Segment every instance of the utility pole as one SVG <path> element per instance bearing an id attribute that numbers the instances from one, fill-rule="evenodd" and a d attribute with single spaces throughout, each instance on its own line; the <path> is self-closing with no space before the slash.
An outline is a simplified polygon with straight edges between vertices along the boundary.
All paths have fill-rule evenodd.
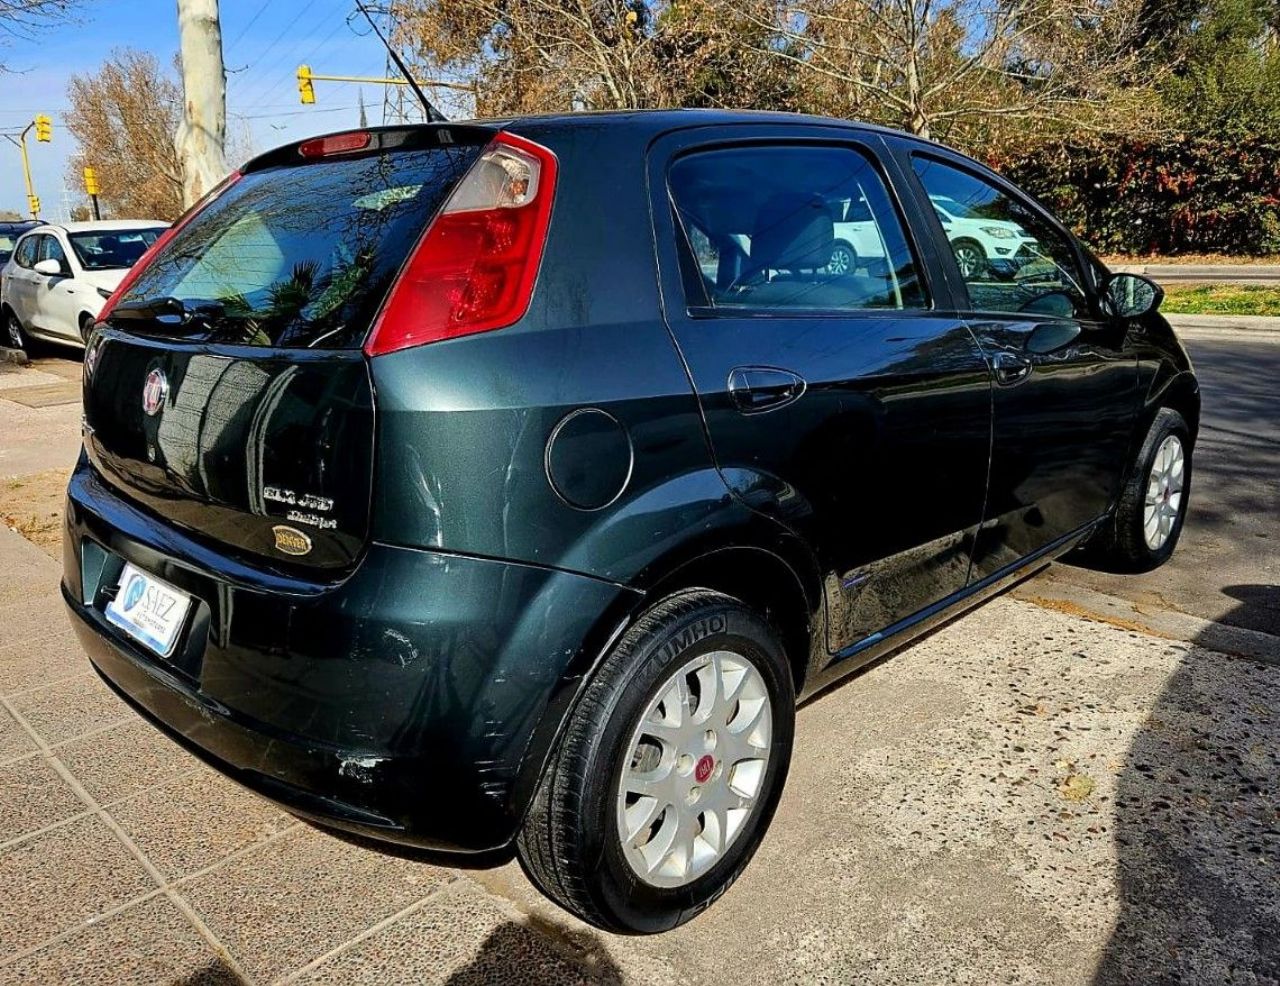
<path id="1" fill-rule="evenodd" d="M 225 159 L 226 113 L 225 80 L 218 0 L 177 0 L 179 23 L 181 64 L 184 96 L 184 110 L 175 141 L 182 173 L 184 205 L 190 206 L 224 178 L 228 170 Z"/>

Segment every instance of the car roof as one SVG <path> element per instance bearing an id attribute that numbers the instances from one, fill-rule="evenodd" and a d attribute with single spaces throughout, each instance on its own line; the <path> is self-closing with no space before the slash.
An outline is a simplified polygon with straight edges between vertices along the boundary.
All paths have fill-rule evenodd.
<path id="1" fill-rule="evenodd" d="M 92 232 L 103 232 L 161 227 L 167 227 L 170 223 L 159 220 L 103 220 L 99 221 L 71 222 L 51 224 L 53 227 L 69 233 Z"/>

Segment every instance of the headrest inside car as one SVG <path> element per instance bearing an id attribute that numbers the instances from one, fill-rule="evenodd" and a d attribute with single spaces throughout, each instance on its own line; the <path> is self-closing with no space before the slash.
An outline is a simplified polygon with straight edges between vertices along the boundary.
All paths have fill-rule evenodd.
<path id="1" fill-rule="evenodd" d="M 751 265 L 758 270 L 791 270 L 824 268 L 829 262 L 834 242 L 833 218 L 827 205 L 819 196 L 775 196 L 764 203 L 759 212 L 751 240 Z"/>

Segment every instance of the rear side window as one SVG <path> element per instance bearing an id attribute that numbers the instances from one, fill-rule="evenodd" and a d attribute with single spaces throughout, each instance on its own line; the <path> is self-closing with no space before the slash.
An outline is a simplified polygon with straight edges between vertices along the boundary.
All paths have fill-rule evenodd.
<path id="1" fill-rule="evenodd" d="M 1029 205 L 975 175 L 927 156 L 914 156 L 912 165 L 931 201 L 955 257 L 975 310 L 1078 318 L 1089 312 L 1082 273 L 1072 243 Z"/>
<path id="2" fill-rule="evenodd" d="M 902 226 L 880 175 L 864 154 L 846 146 L 797 146 L 745 147 L 699 152 L 679 159 L 670 169 L 669 188 L 678 228 L 684 233 L 682 256 L 684 280 L 691 305 L 726 309 L 835 311 L 924 307 L 924 296 L 918 272 Z"/>
<path id="3" fill-rule="evenodd" d="M 18 265 L 27 268 L 33 267 L 36 261 L 36 255 L 40 241 L 45 237 L 38 235 L 24 238 L 18 245 L 15 259 Z"/>
<path id="4" fill-rule="evenodd" d="M 178 232 L 120 300 L 112 319 L 166 298 L 180 301 L 185 319 L 131 319 L 130 330 L 169 335 L 195 335 L 216 342 L 285 347 L 358 348 L 399 269 L 442 202 L 483 149 L 480 145 L 458 145 L 331 158 L 251 172 L 236 182 Z"/>

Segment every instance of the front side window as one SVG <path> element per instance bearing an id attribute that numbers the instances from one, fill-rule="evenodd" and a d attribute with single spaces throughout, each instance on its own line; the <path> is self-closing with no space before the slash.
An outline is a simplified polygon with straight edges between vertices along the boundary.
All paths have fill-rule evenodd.
<path id="1" fill-rule="evenodd" d="M 913 156 L 913 167 L 928 195 L 954 255 L 973 305 L 976 310 L 1069 317 L 1083 317 L 1089 312 L 1083 277 L 1071 242 L 1028 205 L 977 176 L 927 156 Z"/>
<path id="2" fill-rule="evenodd" d="M 133 265 L 164 231 L 165 227 L 135 229 L 69 233 L 70 244 L 83 270 L 94 270 L 127 269 Z"/>
<path id="3" fill-rule="evenodd" d="M 69 270 L 64 250 L 55 236 L 51 235 L 41 236 L 41 243 L 38 260 L 57 260 L 62 270 Z"/>
<path id="4" fill-rule="evenodd" d="M 925 302 L 918 269 L 882 178 L 865 155 L 848 147 L 798 145 L 736 148 L 699 152 L 679 159 L 670 169 L 669 188 L 677 229 L 684 238 L 681 251 L 685 284 L 691 306 L 723 309 L 840 311 L 844 310 L 921 308 Z"/>

